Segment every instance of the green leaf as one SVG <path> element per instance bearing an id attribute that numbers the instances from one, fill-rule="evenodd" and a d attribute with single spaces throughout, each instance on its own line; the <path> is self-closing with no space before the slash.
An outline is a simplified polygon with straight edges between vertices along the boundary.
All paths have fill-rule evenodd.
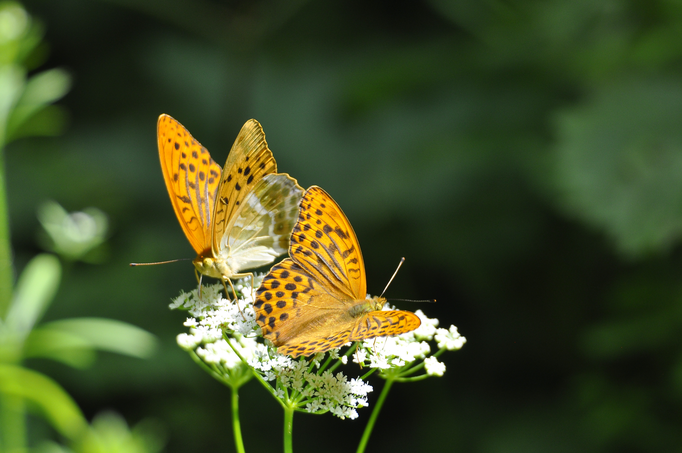
<path id="1" fill-rule="evenodd" d="M 27 265 L 19 278 L 11 305 L 7 317 L 6 324 L 8 329 L 18 333 L 28 334 L 35 324 L 40 318 L 54 297 L 60 281 L 61 273 L 61 266 L 59 260 L 51 254 L 41 254 L 32 259 Z"/>
<path id="2" fill-rule="evenodd" d="M 23 123 L 12 129 L 10 140 L 14 140 L 25 137 L 42 136 L 56 136 L 61 134 L 65 128 L 67 124 L 69 116 L 67 112 L 63 107 L 56 105 L 47 105 L 33 115 L 30 120 Z"/>
<path id="3" fill-rule="evenodd" d="M 137 453 L 155 453 L 162 449 L 165 439 L 165 435 L 157 424 L 143 421 L 132 429 L 129 428 L 125 420 L 115 413 L 107 412 L 97 415 L 92 422 L 90 428 L 74 447 L 75 453 L 102 453 L 106 452 Z"/>
<path id="4" fill-rule="evenodd" d="M 77 334 L 48 327 L 40 326 L 32 330 L 25 342 L 24 349 L 24 358 L 49 358 L 66 364 L 76 368 L 85 368 L 91 365 L 94 361 L 96 357 L 96 352 L 91 342 Z"/>
<path id="5" fill-rule="evenodd" d="M 581 106 L 561 113 L 557 118 L 558 146 L 556 150 L 556 183 L 561 194 L 564 206 L 578 218 L 610 235 L 619 250 L 627 256 L 634 256 L 668 249 L 682 234 L 682 129 L 678 121 L 682 116 L 682 84 L 677 80 L 653 78 L 616 81 L 612 81 L 596 90 L 591 98 Z"/>
<path id="6" fill-rule="evenodd" d="M 156 347 L 156 337 L 141 329 L 132 325 L 118 321 L 99 318 L 81 318 L 75 319 L 59 320 L 41 325 L 41 331 L 52 331 L 65 333 L 79 338 L 88 344 L 91 348 L 109 351 L 140 358 L 146 358 L 150 356 Z"/>
<path id="7" fill-rule="evenodd" d="M 61 69 L 51 69 L 38 74 L 30 78 L 27 82 L 24 90 L 8 120 L 7 131 L 7 137 L 16 138 L 18 129 L 47 106 L 64 96 L 69 91 L 71 79 L 67 72 Z"/>
<path id="8" fill-rule="evenodd" d="M 24 71 L 19 67 L 11 65 L 0 67 L 0 150 L 8 142 L 7 138 L 7 130 L 10 113 L 23 89 L 24 83 Z"/>
<path id="9" fill-rule="evenodd" d="M 0 365 L 0 393 L 20 397 L 31 403 L 29 407 L 37 408 L 39 412 L 43 414 L 53 427 L 63 435 L 72 439 L 76 438 L 87 425 L 87 423 L 78 407 L 68 394 L 55 382 L 43 375 L 24 368 L 8 365 Z"/>

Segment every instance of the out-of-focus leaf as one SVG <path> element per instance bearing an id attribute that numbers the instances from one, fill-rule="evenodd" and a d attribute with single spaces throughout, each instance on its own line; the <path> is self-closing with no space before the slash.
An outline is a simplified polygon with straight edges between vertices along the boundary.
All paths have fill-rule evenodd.
<path id="1" fill-rule="evenodd" d="M 96 318 L 80 318 L 55 321 L 43 325 L 41 330 L 50 331 L 48 330 L 59 331 L 79 337 L 88 343 L 93 348 L 114 352 L 140 358 L 150 357 L 156 346 L 156 338 L 151 334 L 139 328 L 123 322 L 113 320 Z"/>
<path id="2" fill-rule="evenodd" d="M 95 417 L 90 428 L 74 447 L 75 453 L 154 453 L 160 451 L 164 443 L 164 435 L 158 427 L 151 423 L 143 422 L 131 429 L 119 415 L 110 412 L 100 414 Z"/>
<path id="3" fill-rule="evenodd" d="M 568 210 L 583 221 L 609 234 L 623 254 L 631 256 L 668 249 L 682 234 L 682 115 L 682 85 L 679 81 L 654 78 L 615 82 L 597 89 L 591 99 L 581 106 L 559 113 L 557 120 L 558 144 L 556 150 L 556 182 L 564 203 Z"/>
<path id="4" fill-rule="evenodd" d="M 63 435 L 72 439 L 78 436 L 86 426 L 86 422 L 79 408 L 67 393 L 56 383 L 44 375 L 23 368 L 7 365 L 0 365 L 0 393 L 21 397 L 31 403 L 30 407 L 34 407 L 44 414 L 52 425 L 56 429 Z"/>
<path id="5" fill-rule="evenodd" d="M 68 213 L 64 208 L 54 201 L 47 201 L 38 208 L 38 217 L 49 238 L 45 246 L 67 260 L 84 260 L 89 253 L 104 243 L 108 228 L 108 218 L 103 212 L 96 208 L 87 208 L 82 211 Z"/>
<path id="6" fill-rule="evenodd" d="M 71 78 L 66 71 L 57 68 L 42 72 L 30 78 L 27 82 L 24 90 L 8 120 L 7 133 L 8 137 L 14 138 L 18 135 L 14 133 L 35 115 L 48 105 L 64 96 L 69 91 Z"/>
<path id="7" fill-rule="evenodd" d="M 24 72 L 18 67 L 11 65 L 0 66 L 0 146 L 4 146 L 7 141 L 7 123 L 12 109 L 23 88 L 24 80 Z"/>
<path id="8" fill-rule="evenodd" d="M 38 111 L 27 121 L 19 125 L 13 130 L 9 139 L 14 140 L 24 137 L 37 136 L 56 136 L 61 134 L 67 125 L 69 116 L 67 111 L 59 105 L 46 105 L 43 109 Z"/>
<path id="9" fill-rule="evenodd" d="M 8 329 L 21 334 L 27 334 L 42 315 L 52 300 L 57 290 L 61 276 L 61 266 L 59 261 L 55 256 L 47 254 L 41 254 L 32 259 L 28 264 L 20 276 L 14 293 L 14 297 L 7 316 L 6 323 Z"/>
<path id="10" fill-rule="evenodd" d="M 45 441 L 33 449 L 32 450 L 33 453 L 74 453 L 70 449 L 51 441 Z"/>
<path id="11" fill-rule="evenodd" d="M 24 349 L 24 358 L 31 358 L 35 357 L 48 358 L 59 361 L 76 368 L 85 368 L 89 366 L 94 362 L 96 355 L 94 347 L 90 341 L 82 336 L 62 329 L 56 329 L 44 326 L 40 326 L 32 330 L 25 342 Z"/>

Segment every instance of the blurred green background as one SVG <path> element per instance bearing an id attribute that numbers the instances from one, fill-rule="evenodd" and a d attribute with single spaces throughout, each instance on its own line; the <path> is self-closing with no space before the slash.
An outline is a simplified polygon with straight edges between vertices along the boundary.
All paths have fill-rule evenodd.
<path id="1" fill-rule="evenodd" d="M 408 259 L 387 293 L 388 298 L 437 299 L 437 304 L 395 303 L 457 326 L 469 341 L 460 352 L 445 355 L 446 377 L 394 386 L 368 447 L 380 451 L 527 452 L 680 452 L 682 414 L 682 3 L 671 0 L 540 1 L 432 0 L 422 2 L 150 0 L 24 0 L 23 5 L 45 28 L 42 68 L 64 67 L 73 77 L 72 91 L 59 103 L 69 115 L 63 136 L 16 140 L 5 149 L 12 239 L 17 271 L 39 251 L 37 206 L 50 198 L 72 211 L 96 206 L 107 214 L 112 226 L 107 248 L 98 265 L 77 263 L 68 268 L 47 319 L 99 316 L 130 322 L 159 336 L 161 348 L 150 361 L 104 354 L 91 369 L 75 371 L 62 365 L 35 361 L 29 364 L 53 377 L 73 395 L 89 418 L 107 407 L 123 415 L 131 425 L 151 417 L 167 429 L 167 452 L 232 451 L 228 391 L 200 369 L 174 343 L 186 316 L 168 309 L 170 298 L 196 285 L 191 263 L 130 269 L 128 262 L 195 257 L 171 209 L 158 161 L 155 131 L 157 115 L 166 112 L 184 124 L 222 166 L 241 125 L 252 116 L 262 123 L 280 170 L 293 175 L 304 188 L 314 184 L 324 187 L 345 210 L 362 244 L 371 294 L 380 293 L 402 255 Z M 362 409 L 359 421 L 342 421 L 329 416 L 296 415 L 293 446 L 298 451 L 354 452 L 370 411 Z M 282 411 L 254 382 L 241 390 L 242 425 L 247 452 L 280 451 Z"/>

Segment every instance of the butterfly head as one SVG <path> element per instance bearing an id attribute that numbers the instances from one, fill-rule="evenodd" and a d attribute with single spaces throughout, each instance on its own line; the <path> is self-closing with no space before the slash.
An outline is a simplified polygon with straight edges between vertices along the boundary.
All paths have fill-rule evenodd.
<path id="1" fill-rule="evenodd" d="M 193 263 L 198 272 L 209 277 L 220 279 L 224 276 L 232 276 L 234 273 L 230 267 L 222 259 L 218 259 L 200 254 L 193 261 Z"/>
<path id="2" fill-rule="evenodd" d="M 372 311 L 378 311 L 382 310 L 387 301 L 387 299 L 383 297 L 379 296 L 374 296 L 367 300 L 368 301 L 372 309 Z"/>

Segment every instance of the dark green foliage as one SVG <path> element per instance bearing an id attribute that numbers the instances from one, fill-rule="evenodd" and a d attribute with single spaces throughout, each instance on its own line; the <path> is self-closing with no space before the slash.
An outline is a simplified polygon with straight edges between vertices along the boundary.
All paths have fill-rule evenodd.
<path id="1" fill-rule="evenodd" d="M 5 149 L 11 224 L 17 268 L 36 253 L 37 205 L 52 198 L 71 211 L 95 205 L 110 217 L 109 261 L 99 265 L 74 264 L 46 317 L 101 316 L 127 321 L 162 337 L 162 352 L 149 361 L 106 356 L 92 369 L 76 373 L 63 368 L 47 369 L 91 415 L 106 407 L 123 413 L 131 425 L 146 417 L 157 418 L 169 431 L 168 452 L 203 451 L 231 444 L 228 389 L 211 380 L 175 344 L 174 335 L 184 331 L 182 314 L 166 309 L 170 298 L 196 285 L 191 264 L 185 262 L 150 268 L 128 268 L 128 262 L 194 257 L 170 206 L 158 161 L 155 130 L 157 115 L 167 113 L 180 120 L 222 165 L 241 125 L 252 116 L 262 123 L 280 170 L 291 174 L 303 186 L 320 185 L 338 201 L 354 226 L 363 249 L 370 293 L 379 294 L 402 255 L 408 258 L 386 297 L 439 300 L 436 304 L 397 303 L 401 309 L 421 309 L 458 329 L 469 340 L 460 353 L 447 355 L 445 378 L 394 387 L 368 447 L 374 451 L 541 452 L 671 452 L 682 443 L 682 254 L 682 7 L 670 0 L 483 1 L 476 0 L 373 3 L 354 1 L 144 1 L 28 0 L 25 5 L 42 22 L 51 48 L 46 67 L 65 67 L 73 76 L 73 88 L 61 104 L 71 115 L 70 124 L 61 138 L 20 139 Z M 355 422 L 300 416 L 294 423 L 296 451 L 353 451 L 370 410 Z M 240 397 L 246 451 L 269 451 L 281 436 L 281 411 L 254 386 L 245 386 Z M 275 436 L 266 440 L 260 433 L 271 422 Z"/>

